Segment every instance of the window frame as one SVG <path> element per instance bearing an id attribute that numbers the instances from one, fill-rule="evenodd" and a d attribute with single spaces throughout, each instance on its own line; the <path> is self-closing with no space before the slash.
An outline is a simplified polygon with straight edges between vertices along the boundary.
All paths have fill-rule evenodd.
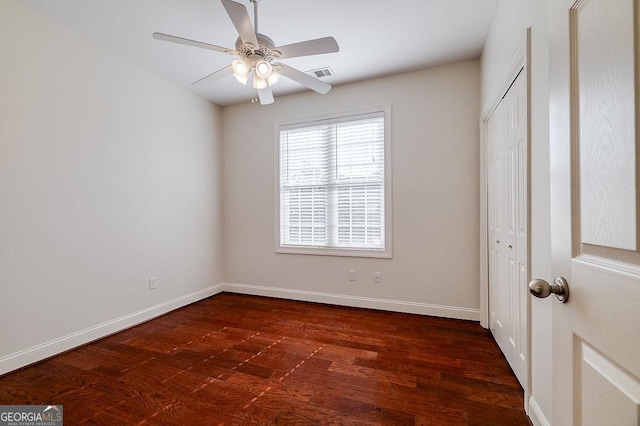
<path id="1" fill-rule="evenodd" d="M 391 104 L 383 107 L 372 107 L 355 110 L 324 114 L 316 116 L 279 121 L 274 124 L 274 221 L 275 253 L 284 254 L 319 255 L 329 256 L 379 258 L 392 258 L 392 175 L 391 124 Z M 384 250 L 299 246 L 282 246 L 281 242 L 280 221 L 280 131 L 286 127 L 309 127 L 337 120 L 344 121 L 358 120 L 373 114 L 382 114 L 384 118 L 384 207 L 385 245 Z"/>

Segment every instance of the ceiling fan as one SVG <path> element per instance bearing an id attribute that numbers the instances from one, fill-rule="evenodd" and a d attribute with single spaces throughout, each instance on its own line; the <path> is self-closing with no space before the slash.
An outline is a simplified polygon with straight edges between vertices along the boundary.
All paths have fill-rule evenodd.
<path id="1" fill-rule="evenodd" d="M 273 60 L 338 52 L 339 47 L 334 37 L 327 37 L 276 47 L 273 41 L 268 37 L 258 32 L 258 0 L 250 0 L 254 7 L 254 28 L 251 23 L 249 15 L 245 6 L 232 0 L 220 0 L 227 12 L 239 35 L 235 45 L 235 50 L 189 39 L 157 32 L 152 35 L 156 39 L 206 49 L 239 57 L 230 65 L 212 73 L 191 84 L 194 85 L 213 82 L 231 74 L 245 86 L 251 77 L 253 87 L 257 90 L 260 103 L 264 105 L 274 102 L 271 86 L 276 83 L 280 74 L 301 84 L 321 94 L 325 94 L 331 89 L 331 85 L 325 83 L 307 74 L 285 64 Z"/>

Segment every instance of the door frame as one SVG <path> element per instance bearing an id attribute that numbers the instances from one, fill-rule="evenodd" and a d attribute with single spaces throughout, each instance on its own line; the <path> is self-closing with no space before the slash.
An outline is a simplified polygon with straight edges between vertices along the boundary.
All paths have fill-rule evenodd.
<path id="1" fill-rule="evenodd" d="M 480 129 L 480 272 L 480 325 L 488 330 L 490 324 L 489 319 L 489 263 L 488 240 L 488 180 L 487 176 L 488 162 L 488 124 L 490 118 L 520 73 L 524 72 L 526 80 L 527 108 L 527 196 L 527 280 L 531 280 L 531 75 L 530 71 L 531 55 L 531 28 L 529 27 L 505 70 L 495 93 L 491 96 L 488 104 L 484 106 L 481 112 L 479 125 Z M 527 297 L 525 312 L 521 312 L 526 324 L 526 377 L 524 387 L 524 404 L 525 412 L 529 415 L 529 399 L 531 392 L 531 300 Z"/>

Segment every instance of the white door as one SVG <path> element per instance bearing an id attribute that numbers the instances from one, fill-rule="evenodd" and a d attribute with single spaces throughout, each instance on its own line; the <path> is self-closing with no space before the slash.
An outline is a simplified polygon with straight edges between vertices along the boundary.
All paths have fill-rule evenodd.
<path id="1" fill-rule="evenodd" d="M 640 418 L 640 284 L 639 203 L 638 97 L 638 36 L 639 4 L 633 0 L 549 0 L 550 56 L 550 114 L 552 251 L 554 275 L 566 277 L 570 289 L 568 302 L 562 305 L 551 297 L 548 302 L 553 304 L 553 425 L 638 425 Z"/>
<path id="2" fill-rule="evenodd" d="M 526 76 L 523 69 L 517 77 L 490 117 L 488 123 L 488 210 L 489 298 L 490 328 L 495 339 L 523 387 L 526 388 L 527 368 L 526 364 L 527 342 L 527 297 L 526 284 L 528 280 L 528 220 L 527 203 L 528 193 L 527 94 Z"/>

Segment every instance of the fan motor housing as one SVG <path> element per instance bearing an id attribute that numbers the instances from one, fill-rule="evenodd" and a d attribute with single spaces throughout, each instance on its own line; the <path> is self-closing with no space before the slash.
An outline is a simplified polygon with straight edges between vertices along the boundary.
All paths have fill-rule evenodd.
<path id="1" fill-rule="evenodd" d="M 240 37 L 236 40 L 235 47 L 240 56 L 252 59 L 260 59 L 271 60 L 274 55 L 272 50 L 275 46 L 274 42 L 268 37 L 260 33 L 256 33 L 256 36 L 259 46 L 255 47 L 250 43 L 244 43 Z"/>

